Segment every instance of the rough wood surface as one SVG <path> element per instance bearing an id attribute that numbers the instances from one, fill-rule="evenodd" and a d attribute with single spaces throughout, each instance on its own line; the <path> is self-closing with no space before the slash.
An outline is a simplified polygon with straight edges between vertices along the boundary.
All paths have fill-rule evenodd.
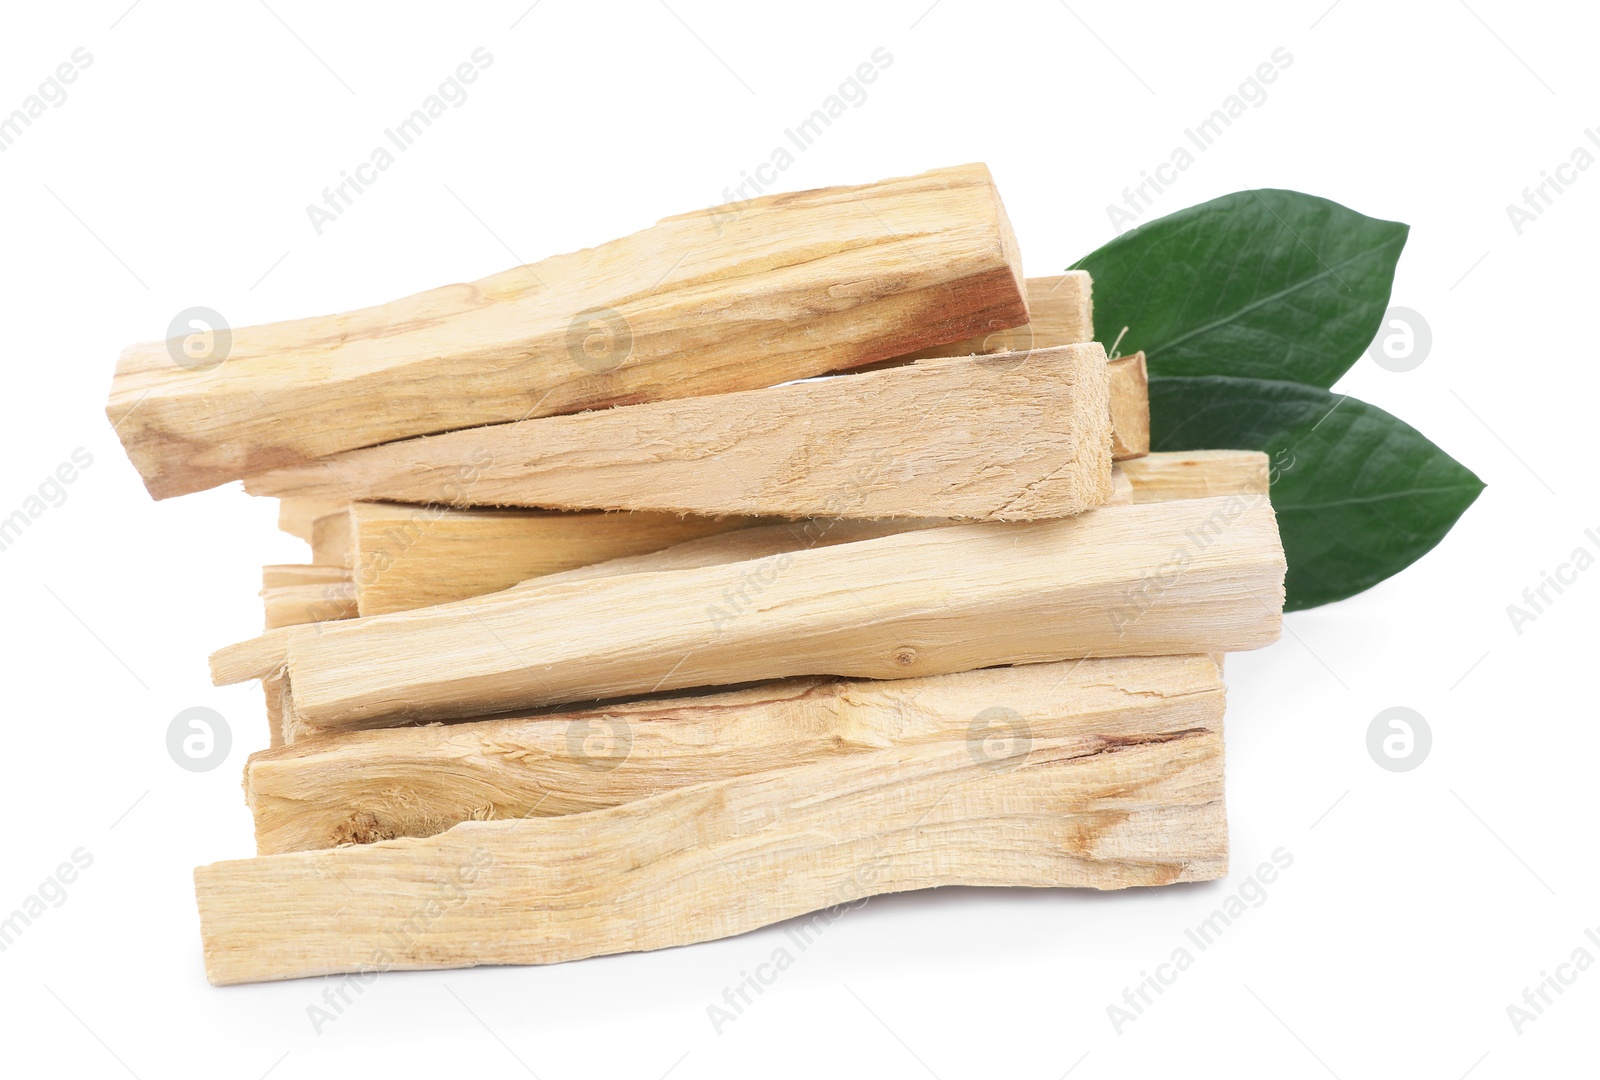
<path id="1" fill-rule="evenodd" d="M 688 785 L 894 746 L 968 738 L 976 719 L 1003 705 L 1017 714 L 1003 717 L 1028 736 L 1083 735 L 1126 737 L 1218 725 L 1223 715 L 1223 688 L 1215 662 L 1208 656 L 1104 659 L 977 671 L 897 681 L 796 679 L 715 694 L 626 703 L 534 717 L 378 730 L 317 737 L 249 757 L 244 785 L 261 855 L 435 834 L 464 821 L 553 816 L 601 809 Z"/>
<path id="2" fill-rule="evenodd" d="M 636 510 L 794 517 L 944 517 L 975 520 L 1020 520 L 1076 514 L 1105 502 L 1110 493 L 1109 376 L 1102 346 L 1092 343 L 1018 353 L 933 359 L 895 368 L 733 393 L 457 431 L 363 449 L 250 479 L 246 489 L 256 494 L 322 497 L 336 493 L 397 502 Z"/>
<path id="3" fill-rule="evenodd" d="M 654 513 L 567 512 L 534 510 L 468 510 L 362 502 L 349 507 L 354 586 L 360 615 L 372 615 L 460 600 L 501 590 L 528 580 L 597 563 L 653 552 L 695 539 L 756 526 L 761 519 L 694 517 Z"/>
<path id="4" fill-rule="evenodd" d="M 1221 498 L 1107 507 L 1081 517 L 1042 522 L 951 525 L 730 564 L 515 589 L 453 604 L 288 630 L 287 666 L 298 721 L 321 730 L 390 726 L 427 719 L 485 716 L 534 707 L 809 674 L 899 679 L 989 666 L 1095 656 L 1237 651 L 1266 645 L 1279 635 L 1285 566 L 1271 507 L 1263 500 Z"/>
<path id="5" fill-rule="evenodd" d="M 1113 437 L 1112 454 L 1114 460 L 1121 461 L 1144 456 L 1150 452 L 1150 417 L 1146 358 L 1142 351 L 1110 361 L 1112 428 Z"/>
<path id="6" fill-rule="evenodd" d="M 1254 451 L 1204 450 L 1153 453 L 1143 458 L 1121 462 L 1118 466 L 1132 483 L 1135 502 L 1152 502 L 1225 496 L 1253 497 L 1264 502 L 1269 489 L 1269 462 L 1266 454 Z"/>
<path id="7" fill-rule="evenodd" d="M 121 355 L 106 412 L 151 494 L 162 499 L 338 452 L 433 432 L 634 402 L 712 394 L 841 370 L 944 342 L 1024 324 L 1028 318 L 1016 244 L 989 170 L 977 163 L 874 184 L 765 196 L 743 203 L 735 215 L 713 209 L 674 217 L 620 240 L 347 314 L 233 329 L 225 361 L 202 371 L 179 365 L 165 341 L 131 346 Z"/>
<path id="8" fill-rule="evenodd" d="M 551 962 L 715 939 L 872 895 L 947 885 L 1119 888 L 1218 878 L 1227 867 L 1221 731 L 1217 718 L 1175 729 L 1162 709 L 1113 732 L 1075 726 L 1070 703 L 1039 687 L 1038 668 L 1001 670 L 958 736 L 827 757 L 805 764 L 696 784 L 593 812 L 521 820 L 465 822 L 435 836 L 267 856 L 200 867 L 194 872 L 207 974 L 218 985 L 335 973 Z"/>

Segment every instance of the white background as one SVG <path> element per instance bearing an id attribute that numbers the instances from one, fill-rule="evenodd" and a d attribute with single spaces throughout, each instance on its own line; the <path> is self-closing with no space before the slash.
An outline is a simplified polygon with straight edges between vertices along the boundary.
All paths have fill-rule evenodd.
<path id="1" fill-rule="evenodd" d="M 1092 0 L 716 3 L 377 4 L 115 2 L 9 6 L 0 40 L 0 113 L 14 108 L 80 45 L 94 57 L 67 97 L 0 154 L 0 281 L 7 348 L 0 515 L 10 514 L 79 446 L 94 462 L 0 559 L 7 708 L 0 772 L 0 915 L 20 903 L 80 846 L 94 863 L 0 958 L 0 1070 L 16 1075 L 315 1077 L 340 1075 L 609 1076 L 883 1075 L 1093 1077 L 1154 1075 L 1492 1077 L 1593 1075 L 1600 970 L 1591 969 L 1519 1036 L 1505 1010 L 1600 927 L 1594 674 L 1600 569 L 1589 571 L 1518 635 L 1505 609 L 1600 529 L 1594 478 L 1596 168 L 1518 235 L 1505 210 L 1600 125 L 1589 5 L 1443 0 L 1131 5 Z M 615 237 L 721 198 L 880 45 L 894 56 L 868 95 L 782 174 L 781 189 L 868 181 L 976 159 L 992 165 L 1033 275 L 1055 272 L 1112 236 L 1106 210 L 1280 45 L 1294 57 L 1269 93 L 1162 196 L 1151 217 L 1246 186 L 1297 187 L 1413 226 L 1393 297 L 1431 322 L 1433 353 L 1409 374 L 1361 360 L 1338 387 L 1406 418 L 1489 484 L 1446 542 L 1413 568 L 1354 600 L 1291 617 L 1277 646 L 1229 659 L 1228 776 L 1234 873 L 1224 882 L 1118 894 L 953 891 L 877 899 L 838 922 L 735 1022 L 716 1033 L 706 1006 L 787 940 L 779 927 L 708 945 L 548 967 L 386 975 L 319 1035 L 306 1015 L 320 981 L 214 990 L 203 977 L 191 867 L 253 852 L 238 771 L 265 737 L 258 688 L 209 686 L 205 655 L 258 630 L 260 564 L 307 559 L 305 545 L 274 530 L 275 505 L 229 488 L 153 504 L 120 451 L 101 408 L 119 348 L 161 336 L 179 309 L 209 304 L 235 326 L 359 307 Z M 319 237 L 304 210 L 480 45 L 495 61 L 454 108 Z M 1120 1035 L 1106 1011 L 1278 846 L 1295 861 L 1248 914 Z M 198 776 L 175 766 L 164 742 L 173 715 L 198 704 L 228 716 L 235 744 L 224 766 Z M 1399 704 L 1427 717 L 1435 745 L 1416 771 L 1390 774 L 1369 759 L 1364 736 L 1376 712 Z"/>

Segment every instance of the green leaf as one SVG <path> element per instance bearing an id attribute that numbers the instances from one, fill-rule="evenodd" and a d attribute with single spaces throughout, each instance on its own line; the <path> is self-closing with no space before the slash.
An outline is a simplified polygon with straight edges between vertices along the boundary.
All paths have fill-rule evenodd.
<path id="1" fill-rule="evenodd" d="M 1145 351 L 1152 376 L 1230 376 L 1284 380 L 1328 388 L 1361 356 L 1376 334 L 1389 301 L 1395 267 L 1409 232 L 1405 224 L 1367 217 L 1331 201 L 1293 191 L 1266 189 L 1234 193 L 1147 223 L 1120 236 L 1073 265 L 1093 276 L 1095 319 L 1101 339 L 1109 345 L 1126 325 L 1120 352 Z"/>
<path id="2" fill-rule="evenodd" d="M 1434 547 L 1484 488 L 1482 481 L 1402 420 L 1356 399 L 1289 382 L 1211 376 L 1150 380 L 1152 450 L 1239 449 L 1266 451 L 1271 463 L 1270 497 L 1276 512 L 1288 563 L 1286 611 L 1308 608 L 1353 596 L 1405 568 Z"/>

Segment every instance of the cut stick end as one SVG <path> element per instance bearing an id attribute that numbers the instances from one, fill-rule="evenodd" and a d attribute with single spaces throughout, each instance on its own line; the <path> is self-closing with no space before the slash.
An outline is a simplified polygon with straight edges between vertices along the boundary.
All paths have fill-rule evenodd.
<path id="1" fill-rule="evenodd" d="M 1148 374 L 1145 354 L 1141 351 L 1110 361 L 1108 365 L 1111 379 L 1111 408 L 1113 439 L 1112 454 L 1114 459 L 1120 461 L 1147 456 L 1150 452 L 1150 423 Z"/>

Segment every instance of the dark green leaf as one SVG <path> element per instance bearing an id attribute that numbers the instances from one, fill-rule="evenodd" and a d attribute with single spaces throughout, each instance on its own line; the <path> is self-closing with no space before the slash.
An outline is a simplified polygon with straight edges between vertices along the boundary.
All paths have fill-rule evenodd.
<path id="1" fill-rule="evenodd" d="M 1410 565 L 1438 543 L 1484 487 L 1481 481 L 1413 428 L 1377 407 L 1317 388 L 1287 382 L 1213 376 L 1150 380 L 1152 450 L 1229 448 L 1265 451 L 1271 460 L 1271 500 L 1276 511 L 1288 563 L 1286 610 L 1314 607 L 1359 593 Z"/>
<path id="2" fill-rule="evenodd" d="M 1408 235 L 1407 225 L 1367 217 L 1331 201 L 1292 191 L 1266 189 L 1234 193 L 1147 223 L 1114 239 L 1073 266 L 1093 276 L 1095 321 L 1100 339 L 1109 346 L 1124 326 L 1129 328 L 1119 347 L 1123 354 L 1144 349 L 1152 376 L 1221 375 L 1284 380 L 1329 388 L 1362 354 L 1377 333 L 1389 301 L 1395 266 Z"/>

